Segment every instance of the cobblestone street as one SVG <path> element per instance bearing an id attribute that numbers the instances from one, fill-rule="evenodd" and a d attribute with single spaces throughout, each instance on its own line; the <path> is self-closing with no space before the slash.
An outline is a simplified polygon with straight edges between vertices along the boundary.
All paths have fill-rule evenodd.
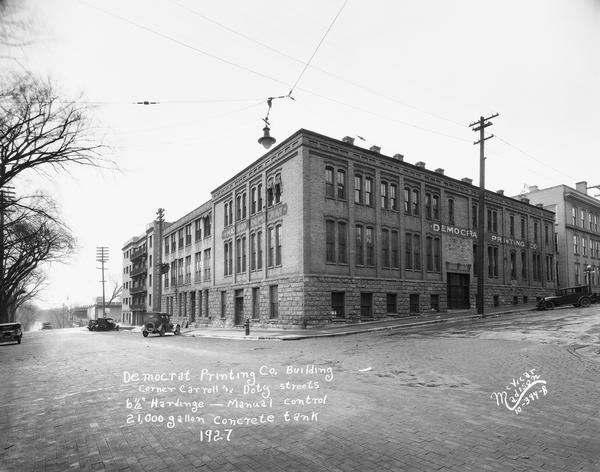
<path id="1" fill-rule="evenodd" d="M 394 331 L 292 341 L 244 341 L 174 336 L 142 338 L 141 334 L 126 331 L 98 333 L 77 329 L 25 333 L 22 345 L 0 345 L 2 396 L 0 407 L 0 467 L 2 471 L 120 470 L 125 471 L 448 471 L 600 471 L 600 354 L 600 306 L 584 309 L 570 309 L 417 327 Z M 494 393 L 504 391 L 516 401 L 496 401 Z M 528 388 L 527 382 L 536 382 L 539 388 Z"/>

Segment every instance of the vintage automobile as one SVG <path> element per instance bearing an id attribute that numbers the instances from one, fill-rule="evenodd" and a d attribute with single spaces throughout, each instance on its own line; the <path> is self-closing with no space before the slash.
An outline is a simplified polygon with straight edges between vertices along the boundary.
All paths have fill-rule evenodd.
<path id="1" fill-rule="evenodd" d="M 558 306 L 565 305 L 572 305 L 576 307 L 587 307 L 592 303 L 597 301 L 597 296 L 589 290 L 588 286 L 580 285 L 581 286 L 568 287 L 557 290 L 556 294 L 552 296 L 540 297 L 537 304 L 537 309 L 544 310 L 552 309 Z"/>
<path id="2" fill-rule="evenodd" d="M 99 318 L 94 320 L 90 320 L 88 324 L 88 329 L 91 331 L 107 331 L 114 330 L 119 331 L 119 325 L 114 319 L 110 318 Z"/>
<path id="3" fill-rule="evenodd" d="M 150 334 L 158 334 L 163 337 L 167 333 L 172 333 L 178 336 L 181 332 L 181 326 L 177 323 L 172 323 L 169 314 L 163 313 L 146 313 L 144 319 L 144 324 L 142 330 L 143 337 L 147 337 Z"/>
<path id="4" fill-rule="evenodd" d="M 21 343 L 22 333 L 22 328 L 20 323 L 6 323 L 0 324 L 0 342 L 12 342 L 16 341 L 19 345 Z"/>

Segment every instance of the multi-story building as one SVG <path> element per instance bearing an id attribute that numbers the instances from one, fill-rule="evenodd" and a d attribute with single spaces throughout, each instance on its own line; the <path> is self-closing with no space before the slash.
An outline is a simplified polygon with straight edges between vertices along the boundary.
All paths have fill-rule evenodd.
<path id="1" fill-rule="evenodd" d="M 127 241 L 122 249 L 123 253 L 123 279 L 122 288 L 123 322 L 135 325 L 142 324 L 144 313 L 161 311 L 161 297 L 160 274 L 161 270 L 160 237 L 160 223 L 156 221 L 149 224 L 144 233 Z M 162 223 L 164 229 L 169 223 Z"/>
<path id="2" fill-rule="evenodd" d="M 329 322 L 332 318 L 369 319 L 392 314 L 410 314 L 474 306 L 476 279 L 473 262 L 477 244 L 485 245 L 485 304 L 492 305 L 524 303 L 555 290 L 553 212 L 504 195 L 500 192 L 486 192 L 486 231 L 482 238 L 477 233 L 477 205 L 479 189 L 468 179 L 458 180 L 444 175 L 444 169 L 428 170 L 424 163 L 408 164 L 400 154 L 385 157 L 376 146 L 368 150 L 354 145 L 350 137 L 341 141 L 302 129 L 213 191 L 211 200 L 174 223 L 163 233 L 164 260 L 171 268 L 163 280 L 162 310 L 198 323 L 217 325 L 241 324 L 246 317 L 261 325 L 314 325 Z"/>
<path id="3" fill-rule="evenodd" d="M 555 227 L 557 254 L 557 282 L 559 287 L 566 287 L 585 284 L 591 284 L 593 289 L 600 286 L 600 200 L 589 195 L 587 182 L 583 181 L 576 183 L 575 188 L 563 185 L 540 189 L 536 186 L 530 186 L 527 192 L 522 194 L 533 203 L 542 205 L 556 213 Z"/>

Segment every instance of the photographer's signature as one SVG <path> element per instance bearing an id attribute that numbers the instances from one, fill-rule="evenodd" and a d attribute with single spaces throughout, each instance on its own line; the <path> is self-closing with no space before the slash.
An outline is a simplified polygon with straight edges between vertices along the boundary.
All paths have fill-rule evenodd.
<path id="1" fill-rule="evenodd" d="M 522 408 L 537 400 L 548 393 L 546 381 L 541 379 L 541 375 L 535 374 L 535 368 L 525 372 L 517 378 L 512 380 L 505 390 L 500 392 L 493 392 L 490 397 L 495 399 L 498 407 L 504 405 L 508 410 L 513 411 L 518 415 L 522 410 Z"/>

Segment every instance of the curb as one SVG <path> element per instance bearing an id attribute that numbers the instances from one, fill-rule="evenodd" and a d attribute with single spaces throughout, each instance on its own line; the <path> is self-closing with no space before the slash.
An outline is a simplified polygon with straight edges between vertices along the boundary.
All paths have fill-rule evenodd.
<path id="1" fill-rule="evenodd" d="M 399 330 L 405 328 L 415 327 L 461 320 L 493 318 L 511 314 L 526 313 L 533 311 L 538 311 L 534 308 L 522 310 L 519 309 L 482 315 L 476 314 L 471 314 L 442 319 L 437 319 L 417 321 L 410 323 L 390 326 L 365 328 L 339 332 L 306 334 L 290 334 L 235 336 L 230 335 L 216 336 L 212 334 L 205 335 L 201 334 L 193 334 L 182 333 L 183 336 L 190 337 L 218 339 L 243 340 L 252 340 L 291 341 L 314 338 L 323 338 L 341 336 L 345 336 L 370 332 L 389 331 Z"/>

